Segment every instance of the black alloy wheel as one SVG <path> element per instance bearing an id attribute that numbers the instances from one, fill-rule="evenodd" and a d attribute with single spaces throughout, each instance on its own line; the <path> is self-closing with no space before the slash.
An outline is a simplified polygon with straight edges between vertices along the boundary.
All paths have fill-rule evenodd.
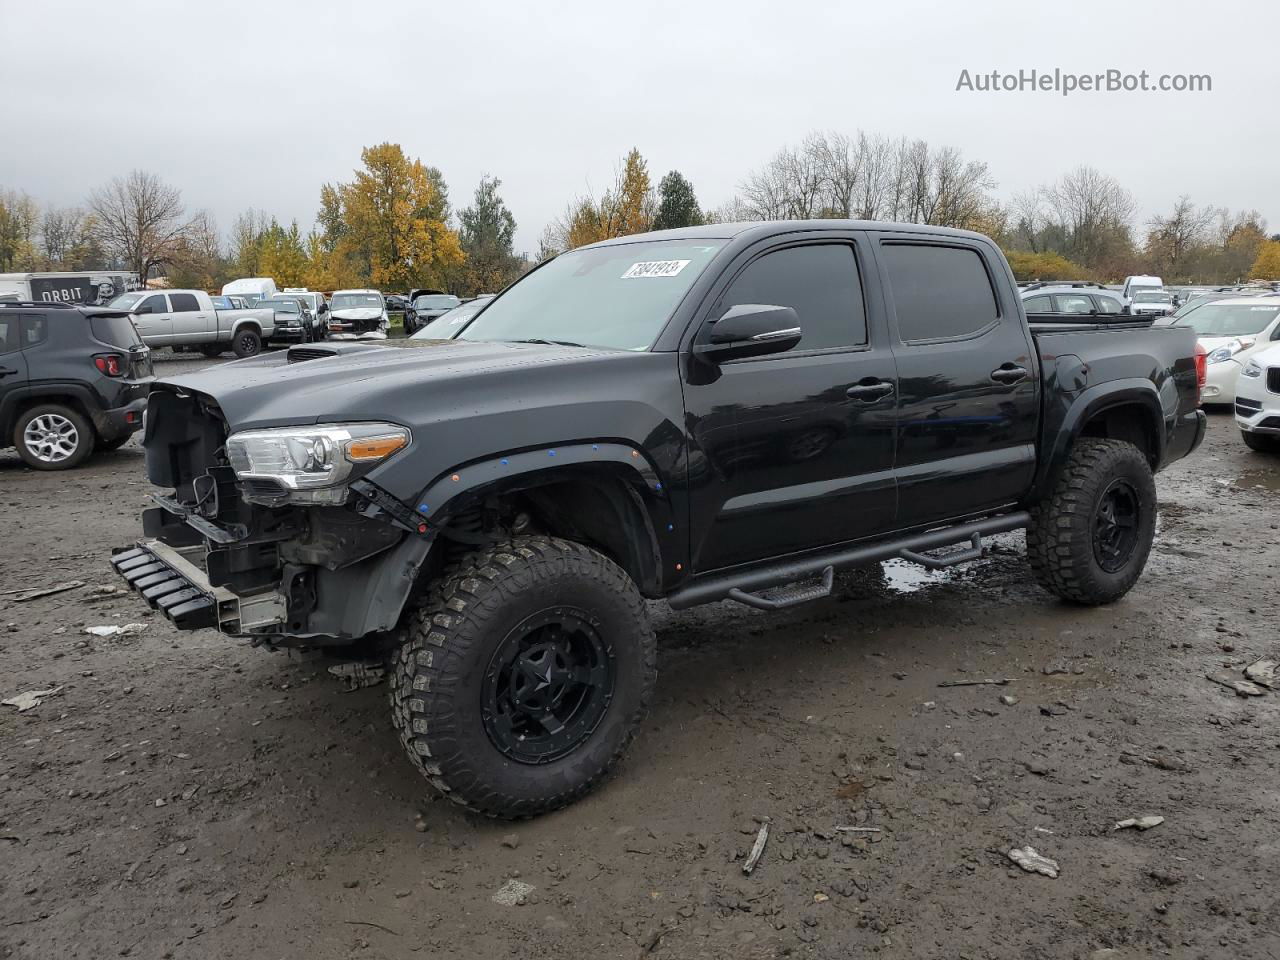
<path id="1" fill-rule="evenodd" d="M 481 707 L 485 730 L 497 749 L 515 761 L 533 764 L 551 762 L 571 752 L 593 733 L 613 698 L 615 657 L 586 612 L 569 607 L 555 607 L 530 616 L 512 630 L 495 651 L 485 675 Z"/>

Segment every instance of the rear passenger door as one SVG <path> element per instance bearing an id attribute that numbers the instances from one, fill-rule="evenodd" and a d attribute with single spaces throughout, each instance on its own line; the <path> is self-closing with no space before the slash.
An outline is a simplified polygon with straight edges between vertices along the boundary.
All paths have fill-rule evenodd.
<path id="1" fill-rule="evenodd" d="M 168 295 L 172 313 L 172 342 L 177 344 L 206 342 L 214 338 L 216 329 L 213 311 L 203 309 L 197 297 L 189 293 L 172 293 Z"/>
<path id="2" fill-rule="evenodd" d="M 799 345 L 787 352 L 727 362 L 708 370 L 689 358 L 685 387 L 686 420 L 690 439 L 691 556 L 696 573 L 868 536 L 893 528 L 896 507 L 893 474 L 896 372 L 874 283 L 865 290 L 861 278 L 874 269 L 863 235 L 835 232 L 776 240 L 743 253 L 730 267 L 695 326 L 695 331 L 736 304 L 767 304 L 794 307 L 803 333 Z"/>
<path id="3" fill-rule="evenodd" d="M 899 493 L 898 525 L 904 528 L 983 512 L 1018 501 L 1031 486 L 1036 462 L 1035 444 L 1038 421 L 1038 358 L 998 252 L 980 241 L 961 237 L 885 233 L 878 236 L 876 251 L 890 319 L 898 376 L 898 434 L 895 469 Z"/>
<path id="4" fill-rule="evenodd" d="M 173 321 L 165 294 L 151 294 L 143 299 L 134 309 L 133 316 L 135 326 L 145 342 L 151 346 L 170 345 L 173 341 Z"/>

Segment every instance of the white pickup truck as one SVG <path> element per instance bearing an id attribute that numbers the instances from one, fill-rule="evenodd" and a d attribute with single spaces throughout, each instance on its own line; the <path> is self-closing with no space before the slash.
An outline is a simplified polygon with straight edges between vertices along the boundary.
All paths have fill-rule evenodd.
<path id="1" fill-rule="evenodd" d="M 137 291 L 124 294 L 112 301 L 110 306 L 129 313 L 139 334 L 148 346 L 198 349 L 207 356 L 216 357 L 229 348 L 239 359 L 256 355 L 275 332 L 274 310 L 268 309 L 217 309 L 208 294 L 199 290 L 168 290 L 164 291 Z"/>

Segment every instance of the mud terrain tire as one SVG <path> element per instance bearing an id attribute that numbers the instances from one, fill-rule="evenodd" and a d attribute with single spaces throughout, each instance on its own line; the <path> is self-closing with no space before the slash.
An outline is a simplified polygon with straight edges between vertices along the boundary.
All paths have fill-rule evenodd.
<path id="1" fill-rule="evenodd" d="M 411 760 L 445 797 L 487 816 L 515 819 L 532 817 L 573 802 L 594 787 L 628 746 L 648 708 L 656 679 L 656 641 L 639 592 L 629 576 L 607 557 L 581 544 L 544 536 L 519 537 L 469 553 L 442 575 L 425 604 L 405 614 L 402 642 L 393 656 L 390 696 L 394 725 Z"/>
<path id="2" fill-rule="evenodd" d="M 1078 440 L 1051 493 L 1032 509 L 1032 521 L 1026 532 L 1028 558 L 1035 577 L 1047 590 L 1066 600 L 1085 605 L 1099 605 L 1112 602 L 1128 592 L 1143 572 L 1153 540 L 1157 510 L 1156 492 L 1150 464 L 1138 448 L 1125 441 L 1085 437 Z"/>

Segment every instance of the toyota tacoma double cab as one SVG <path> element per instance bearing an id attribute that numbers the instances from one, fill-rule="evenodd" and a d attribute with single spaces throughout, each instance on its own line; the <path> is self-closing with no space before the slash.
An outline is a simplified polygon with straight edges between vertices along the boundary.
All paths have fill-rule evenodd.
<path id="1" fill-rule="evenodd" d="M 111 560 L 134 589 L 182 629 L 213 628 L 256 645 L 326 647 L 351 658 L 389 651 L 391 718 L 410 760 L 449 798 L 492 817 L 529 817 L 576 800 L 603 778 L 635 734 L 655 689 L 656 646 L 644 599 L 664 599 L 675 609 L 726 599 L 769 611 L 828 595 L 835 571 L 895 557 L 937 568 L 980 557 L 984 536 L 1025 528 L 1030 569 L 1047 591 L 1076 604 L 1104 604 L 1125 595 L 1140 577 L 1152 543 L 1157 505 L 1153 474 L 1198 446 L 1205 432 L 1194 331 L 1127 316 L 1025 315 L 1011 271 L 997 246 L 979 233 L 848 220 L 703 226 L 607 240 L 553 258 L 505 290 L 451 339 L 313 344 L 158 381 L 150 394 L 144 445 L 157 505 L 142 514 L 143 538 Z"/>

